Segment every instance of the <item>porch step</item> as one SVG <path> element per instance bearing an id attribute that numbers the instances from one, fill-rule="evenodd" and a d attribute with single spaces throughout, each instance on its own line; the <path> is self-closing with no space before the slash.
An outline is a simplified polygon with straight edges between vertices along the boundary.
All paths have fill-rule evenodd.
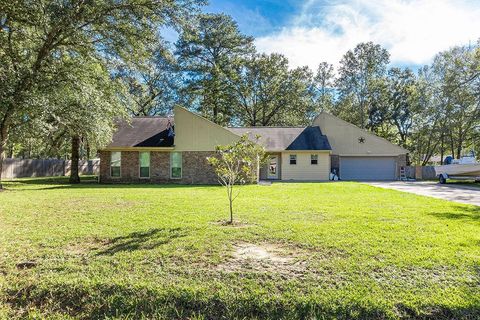
<path id="1" fill-rule="evenodd" d="M 400 167 L 400 180 L 403 181 L 407 181 L 408 179 L 406 175 L 406 172 L 405 167 L 401 166 L 403 167 Z"/>

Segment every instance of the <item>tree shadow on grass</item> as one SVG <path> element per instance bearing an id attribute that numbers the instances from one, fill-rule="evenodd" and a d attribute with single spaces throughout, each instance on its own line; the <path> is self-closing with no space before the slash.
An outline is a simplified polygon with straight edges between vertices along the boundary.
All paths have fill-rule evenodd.
<path id="1" fill-rule="evenodd" d="M 203 188 L 208 188 L 217 187 L 220 185 L 203 185 L 197 184 L 193 185 L 174 183 L 157 183 L 145 181 L 144 183 L 135 183 L 131 184 L 127 183 L 98 183 L 95 176 L 81 176 L 81 184 L 70 184 L 68 178 L 69 177 L 53 177 L 31 178 L 23 178 L 12 180 L 6 180 L 4 181 L 6 189 L 9 189 L 17 191 L 46 190 L 71 189 L 131 189 L 137 188 L 160 189 L 188 188 L 193 186 Z M 28 186 L 28 188 L 22 189 L 21 186 Z"/>
<path id="2" fill-rule="evenodd" d="M 28 177 L 12 179 L 3 179 L 3 182 L 7 184 L 20 185 L 54 185 L 65 184 L 65 185 L 69 184 L 69 176 L 53 176 L 49 177 Z M 81 184 L 97 184 L 98 182 L 97 177 L 93 175 L 80 175 Z"/>
<path id="3" fill-rule="evenodd" d="M 102 249 L 96 253 L 97 256 L 108 255 L 113 255 L 120 252 L 143 250 L 151 250 L 168 243 L 175 239 L 184 237 L 188 234 L 182 228 L 157 228 L 142 232 L 134 232 L 124 236 L 120 236 L 107 240 Z"/>
<path id="4" fill-rule="evenodd" d="M 31 284 L 26 288 L 6 288 L 6 301 L 14 308 L 22 312 L 26 310 L 38 310 L 48 315 L 67 316 L 82 319 L 124 318 L 135 319 L 153 318 L 158 319 L 183 319 L 202 318 L 215 320 L 220 319 L 348 319 L 390 319 L 392 312 L 396 313 L 398 318 L 431 320 L 446 319 L 478 319 L 480 315 L 480 307 L 474 303 L 464 307 L 460 306 L 428 305 L 412 307 L 399 302 L 392 308 L 383 303 L 361 301 L 357 298 L 331 299 L 330 303 L 325 304 L 315 299 L 305 299 L 304 297 L 284 299 L 266 294 L 254 293 L 234 295 L 234 288 L 231 295 L 224 297 L 204 290 L 200 291 L 178 287 L 133 286 L 129 284 L 97 282 L 93 283 L 75 283 Z"/>
<path id="5" fill-rule="evenodd" d="M 456 206 L 457 210 L 456 211 L 440 212 L 431 213 L 432 216 L 444 219 L 457 220 L 467 220 L 471 221 L 480 222 L 480 207 L 476 206 Z"/>

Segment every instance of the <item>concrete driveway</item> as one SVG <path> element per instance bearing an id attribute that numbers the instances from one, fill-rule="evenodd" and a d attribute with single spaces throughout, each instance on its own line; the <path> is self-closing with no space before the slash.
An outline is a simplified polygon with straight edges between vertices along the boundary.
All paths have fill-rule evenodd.
<path id="1" fill-rule="evenodd" d="M 393 181 L 391 182 L 368 182 L 367 184 L 378 187 L 413 193 L 415 194 L 433 197 L 456 202 L 480 206 L 480 188 L 475 186 L 452 184 L 440 184 L 436 182 L 424 181 L 407 182 L 401 181 Z"/>

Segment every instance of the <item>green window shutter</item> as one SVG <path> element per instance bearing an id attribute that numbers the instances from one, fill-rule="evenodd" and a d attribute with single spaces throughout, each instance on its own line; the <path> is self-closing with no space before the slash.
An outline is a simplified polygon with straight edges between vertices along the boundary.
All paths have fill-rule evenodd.
<path id="1" fill-rule="evenodd" d="M 143 178 L 149 178 L 150 176 L 150 152 L 139 152 L 140 173 L 140 177 Z"/>
<path id="2" fill-rule="evenodd" d="M 182 153 L 178 152 L 172 152 L 170 157 L 170 161 L 171 165 L 170 164 L 171 170 L 171 174 L 170 174 L 172 179 L 178 179 L 182 178 Z"/>
<path id="3" fill-rule="evenodd" d="M 111 177 L 120 177 L 121 175 L 121 152 L 111 152 L 111 157 L 110 166 L 111 172 L 110 170 Z"/>

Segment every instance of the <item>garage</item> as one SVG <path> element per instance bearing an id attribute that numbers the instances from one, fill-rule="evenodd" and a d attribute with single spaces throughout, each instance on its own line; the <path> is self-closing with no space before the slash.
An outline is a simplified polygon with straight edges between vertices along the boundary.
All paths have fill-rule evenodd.
<path id="1" fill-rule="evenodd" d="M 345 180 L 395 180 L 396 176 L 396 163 L 394 157 L 373 157 L 340 157 L 340 179 Z"/>

